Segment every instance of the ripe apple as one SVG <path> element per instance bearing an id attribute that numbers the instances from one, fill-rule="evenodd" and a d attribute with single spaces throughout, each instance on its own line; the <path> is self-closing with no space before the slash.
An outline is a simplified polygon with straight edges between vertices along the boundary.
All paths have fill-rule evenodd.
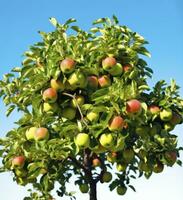
<path id="1" fill-rule="evenodd" d="M 173 130 L 175 126 L 170 123 L 171 122 L 167 122 L 165 123 L 164 124 L 164 129 L 167 131 L 172 131 Z"/>
<path id="2" fill-rule="evenodd" d="M 180 115 L 177 113 L 173 112 L 172 118 L 171 118 L 170 122 L 172 125 L 176 125 L 181 123 L 183 119 L 182 119 L 181 115 Z"/>
<path id="3" fill-rule="evenodd" d="M 108 127 L 110 131 L 119 131 L 123 129 L 124 123 L 124 119 L 120 116 L 114 116 L 110 121 Z"/>
<path id="4" fill-rule="evenodd" d="M 59 80 L 51 79 L 50 83 L 51 87 L 52 88 L 56 90 L 57 91 L 64 91 L 65 87 L 63 83 Z"/>
<path id="5" fill-rule="evenodd" d="M 173 115 L 172 110 L 169 108 L 165 109 L 163 109 L 160 113 L 160 119 L 163 121 L 170 121 Z"/>
<path id="6" fill-rule="evenodd" d="M 32 127 L 26 131 L 25 136 L 26 134 L 26 139 L 30 141 L 34 140 L 35 133 L 37 129 L 37 127 Z"/>
<path id="7" fill-rule="evenodd" d="M 128 189 L 124 186 L 118 186 L 116 190 L 118 195 L 125 195 L 125 194 L 127 190 Z"/>
<path id="8" fill-rule="evenodd" d="M 96 76 L 92 75 L 93 76 L 89 76 L 87 79 L 88 83 L 88 87 L 92 89 L 97 89 L 98 87 L 98 78 Z"/>
<path id="9" fill-rule="evenodd" d="M 157 173 L 161 173 L 163 171 L 164 167 L 164 165 L 160 162 L 158 162 L 154 164 L 153 168 L 153 172 Z"/>
<path id="10" fill-rule="evenodd" d="M 141 103 L 141 102 L 136 99 L 132 99 L 132 100 L 127 101 L 126 107 L 126 111 L 129 113 L 136 113 L 140 112 L 142 108 Z"/>
<path id="11" fill-rule="evenodd" d="M 99 76 L 98 82 L 100 87 L 102 88 L 109 87 L 111 84 L 111 79 L 108 77 L 110 76 L 104 75 L 100 77 Z"/>
<path id="12" fill-rule="evenodd" d="M 87 119 L 91 122 L 97 122 L 99 118 L 99 113 L 98 112 L 90 111 L 89 111 L 86 116 Z"/>
<path id="13" fill-rule="evenodd" d="M 108 133 L 109 134 L 102 134 L 99 139 L 100 143 L 103 147 L 108 148 L 112 147 L 114 144 L 114 140 L 112 134 Z"/>
<path id="14" fill-rule="evenodd" d="M 22 154 L 21 156 L 15 156 L 12 160 L 12 167 L 15 168 L 23 168 L 23 167 L 25 163 L 25 158 Z"/>
<path id="15" fill-rule="evenodd" d="M 86 87 L 87 83 L 87 80 L 85 76 L 82 72 L 76 71 L 78 72 L 74 72 L 69 76 L 68 81 L 71 86 L 71 87 L 76 88 L 82 88 Z"/>
<path id="16" fill-rule="evenodd" d="M 93 168 L 94 167 L 101 166 L 101 162 L 98 158 L 94 158 L 92 161 Z"/>
<path id="17" fill-rule="evenodd" d="M 108 162 L 109 162 L 113 163 L 117 161 L 117 153 L 115 152 L 110 152 L 106 155 L 108 156 L 106 157 Z"/>
<path id="18" fill-rule="evenodd" d="M 177 152 L 175 151 L 166 151 L 164 155 L 165 155 L 165 158 L 171 166 L 176 162 L 177 158 Z"/>
<path id="19" fill-rule="evenodd" d="M 82 95 L 78 95 L 74 98 L 76 99 L 72 99 L 71 104 L 71 105 L 73 108 L 77 108 L 77 105 L 80 107 L 84 104 L 85 100 L 83 96 Z"/>
<path id="20" fill-rule="evenodd" d="M 110 69 L 109 72 L 112 76 L 120 76 L 122 74 L 123 70 L 123 68 L 121 64 L 119 63 L 118 63 Z"/>
<path id="21" fill-rule="evenodd" d="M 89 146 L 90 142 L 90 138 L 88 134 L 84 133 L 80 133 L 76 136 L 75 141 L 75 143 L 78 147 L 83 148 L 87 148 Z"/>
<path id="22" fill-rule="evenodd" d="M 56 112 L 58 109 L 58 105 L 55 103 L 49 104 L 51 103 L 44 102 L 43 107 L 43 111 L 46 112 Z"/>
<path id="23" fill-rule="evenodd" d="M 150 111 L 152 115 L 156 115 L 160 113 L 160 108 L 158 106 L 154 105 L 150 105 L 149 107 L 149 111 Z"/>
<path id="24" fill-rule="evenodd" d="M 127 167 L 127 164 L 125 163 L 117 163 L 116 168 L 119 172 L 125 171 Z"/>
<path id="25" fill-rule="evenodd" d="M 57 99 L 57 91 L 56 90 L 52 88 L 50 88 L 46 89 L 43 93 L 43 97 L 44 101 L 51 103 L 54 103 Z"/>
<path id="26" fill-rule="evenodd" d="M 138 127 L 137 127 L 135 131 L 137 135 L 138 135 L 143 138 L 148 137 L 149 133 L 149 131 L 150 131 L 148 126 L 140 126 Z"/>
<path id="27" fill-rule="evenodd" d="M 49 133 L 47 128 L 41 127 L 37 129 L 35 133 L 35 136 L 34 137 L 36 141 L 47 140 L 49 139 Z"/>
<path id="28" fill-rule="evenodd" d="M 116 59 L 113 57 L 107 57 L 102 61 L 102 65 L 103 69 L 108 71 L 109 70 L 114 66 L 117 64 Z"/>
<path id="29" fill-rule="evenodd" d="M 109 182 L 112 180 L 112 174 L 109 172 L 104 172 L 103 176 L 102 177 L 102 182 L 108 183 Z"/>
<path id="30" fill-rule="evenodd" d="M 65 58 L 62 62 L 61 60 L 60 67 L 62 72 L 66 74 L 68 74 L 74 71 L 75 67 L 75 61 L 73 59 L 69 58 Z"/>
<path id="31" fill-rule="evenodd" d="M 63 117 L 67 119 L 72 120 L 75 118 L 76 114 L 76 109 L 75 109 L 71 107 L 68 107 L 64 108 L 61 114 L 62 116 Z"/>
<path id="32" fill-rule="evenodd" d="M 130 71 L 132 68 L 133 67 L 129 64 L 125 64 L 127 65 L 123 65 L 123 71 L 126 72 Z"/>
<path id="33" fill-rule="evenodd" d="M 89 188 L 88 184 L 81 184 L 80 183 L 79 188 L 82 193 L 88 193 L 89 189 Z"/>
<path id="34" fill-rule="evenodd" d="M 132 161 L 135 155 L 133 149 L 129 148 L 127 150 L 126 148 L 123 152 L 123 157 L 126 162 L 129 163 Z"/>

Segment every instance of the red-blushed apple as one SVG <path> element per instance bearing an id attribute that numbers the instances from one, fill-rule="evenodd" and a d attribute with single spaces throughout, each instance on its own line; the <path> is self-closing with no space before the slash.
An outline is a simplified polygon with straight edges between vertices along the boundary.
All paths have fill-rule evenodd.
<path id="1" fill-rule="evenodd" d="M 34 140 L 36 129 L 37 131 L 37 127 L 32 127 L 28 129 L 25 134 L 26 135 L 26 139 L 30 141 Z"/>
<path id="2" fill-rule="evenodd" d="M 89 147 L 90 142 L 90 138 L 88 134 L 86 133 L 80 133 L 76 136 L 75 140 L 75 144 L 79 147 L 81 148 L 85 148 Z"/>
<path id="3" fill-rule="evenodd" d="M 117 64 L 116 59 L 113 57 L 107 57 L 102 61 L 102 65 L 103 69 L 108 71 L 109 70 L 114 66 Z"/>
<path id="4" fill-rule="evenodd" d="M 172 110 L 169 108 L 165 109 L 163 109 L 160 113 L 160 119 L 163 121 L 170 121 L 173 115 Z"/>
<path id="5" fill-rule="evenodd" d="M 44 101 L 51 103 L 54 103 L 57 99 L 57 95 L 58 97 L 57 92 L 56 90 L 52 88 L 50 88 L 46 89 L 43 93 L 43 97 Z"/>
<path id="6" fill-rule="evenodd" d="M 130 163 L 133 159 L 135 155 L 135 154 L 133 150 L 134 149 L 128 148 L 122 151 L 124 152 L 122 154 L 124 159 L 126 163 Z"/>
<path id="7" fill-rule="evenodd" d="M 96 76 L 92 75 L 93 76 L 89 76 L 87 77 L 88 87 L 92 89 L 97 89 L 98 87 L 98 78 Z"/>
<path id="8" fill-rule="evenodd" d="M 44 102 L 43 107 L 43 111 L 46 112 L 53 112 L 53 113 L 57 111 L 59 109 L 57 104 L 55 103 L 50 103 Z"/>
<path id="9" fill-rule="evenodd" d="M 75 72 L 74 72 L 69 76 L 68 81 L 72 89 L 73 88 L 85 88 L 87 85 L 87 80 L 85 74 L 81 73 L 83 72 L 77 71 Z"/>
<path id="10" fill-rule="evenodd" d="M 41 127 L 37 129 L 35 133 L 35 136 L 34 137 L 36 141 L 48 140 L 49 138 L 49 133 L 47 128 Z"/>
<path id="11" fill-rule="evenodd" d="M 50 83 L 51 87 L 52 88 L 56 90 L 57 91 L 64 91 L 65 87 L 65 85 L 59 80 L 51 79 Z"/>
<path id="12" fill-rule="evenodd" d="M 112 179 L 112 174 L 109 172 L 104 172 L 104 173 L 101 180 L 102 183 L 107 183 L 111 181 Z"/>
<path id="13" fill-rule="evenodd" d="M 127 164 L 125 163 L 117 163 L 116 166 L 117 171 L 121 172 L 126 170 L 127 166 Z"/>
<path id="14" fill-rule="evenodd" d="M 108 77 L 110 76 L 104 75 L 98 78 L 99 87 L 100 86 L 102 88 L 109 87 L 111 84 L 111 79 Z"/>
<path id="15" fill-rule="evenodd" d="M 163 171 L 164 167 L 164 165 L 160 162 L 159 161 L 153 165 L 153 172 L 157 173 L 161 173 Z"/>
<path id="16" fill-rule="evenodd" d="M 118 195 L 125 195 L 125 194 L 127 190 L 126 186 L 118 186 L 116 190 Z"/>
<path id="17" fill-rule="evenodd" d="M 81 184 L 80 183 L 79 188 L 82 193 L 88 193 L 89 189 L 89 188 L 88 184 L 84 183 L 85 184 Z"/>
<path id="18" fill-rule="evenodd" d="M 71 58 L 65 58 L 65 59 L 61 61 L 60 66 L 62 72 L 66 74 L 68 74 L 74 71 L 75 67 L 75 63 L 76 64 L 74 60 Z"/>
<path id="19" fill-rule="evenodd" d="M 136 113 L 140 112 L 142 108 L 141 103 L 140 101 L 136 99 L 132 99 L 132 100 L 127 101 L 126 105 L 126 109 L 127 113 Z"/>
<path id="20" fill-rule="evenodd" d="M 99 158 L 94 158 L 92 161 L 93 168 L 94 167 L 102 166 L 101 165 L 101 160 L 100 162 Z"/>
<path id="21" fill-rule="evenodd" d="M 12 162 L 12 167 L 15 168 L 23 168 L 23 167 L 25 163 L 25 159 L 26 161 L 25 156 L 21 155 L 19 156 L 17 156 L 13 157 Z"/>
<path id="22" fill-rule="evenodd" d="M 166 151 L 164 155 L 166 160 L 168 161 L 168 164 L 172 166 L 176 161 L 177 159 L 177 152 L 175 151 Z"/>
<path id="23" fill-rule="evenodd" d="M 83 96 L 81 95 L 76 95 L 74 99 L 72 99 L 71 104 L 71 105 L 73 108 L 77 108 L 77 106 L 81 107 L 85 102 L 85 100 Z"/>
<path id="24" fill-rule="evenodd" d="M 160 109 L 159 106 L 155 105 L 150 105 L 149 108 L 149 112 L 150 110 L 151 114 L 156 115 L 160 113 Z"/>
<path id="25" fill-rule="evenodd" d="M 172 125 L 176 125 L 181 123 L 183 120 L 180 114 L 173 112 L 172 118 L 171 118 L 170 122 Z"/>
<path id="26" fill-rule="evenodd" d="M 71 107 L 65 107 L 62 111 L 61 115 L 63 115 L 61 116 L 67 119 L 72 120 L 75 118 L 76 114 L 76 109 Z"/>
<path id="27" fill-rule="evenodd" d="M 90 122 L 97 122 L 99 118 L 99 113 L 94 111 L 88 111 L 86 117 Z"/>
<path id="28" fill-rule="evenodd" d="M 123 71 L 126 72 L 130 71 L 132 68 L 133 67 L 129 64 L 125 64 L 124 66 L 123 64 Z"/>
<path id="29" fill-rule="evenodd" d="M 100 137 L 99 139 L 100 143 L 103 147 L 108 148 L 112 147 L 114 144 L 114 139 L 112 135 L 113 134 L 107 133 L 108 134 L 103 133 Z"/>
<path id="30" fill-rule="evenodd" d="M 109 162 L 113 163 L 117 161 L 117 152 L 110 152 L 106 155 L 108 156 L 106 157 L 108 162 Z"/>
<path id="31" fill-rule="evenodd" d="M 114 116 L 110 121 L 108 127 L 110 131 L 119 131 L 123 129 L 124 123 L 124 119 L 120 116 Z"/>

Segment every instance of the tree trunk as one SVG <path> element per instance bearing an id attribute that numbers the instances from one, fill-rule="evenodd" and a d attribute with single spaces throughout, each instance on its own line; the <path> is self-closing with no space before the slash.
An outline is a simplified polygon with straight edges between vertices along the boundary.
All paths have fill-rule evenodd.
<path id="1" fill-rule="evenodd" d="M 90 184 L 90 191 L 89 196 L 90 196 L 89 200 L 97 200 L 97 183 L 96 185 L 95 181 L 92 181 Z"/>

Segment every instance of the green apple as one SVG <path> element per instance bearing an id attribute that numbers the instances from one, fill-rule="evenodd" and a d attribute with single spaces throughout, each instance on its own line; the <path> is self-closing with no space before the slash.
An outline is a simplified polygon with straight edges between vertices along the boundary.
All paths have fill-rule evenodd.
<path id="1" fill-rule="evenodd" d="M 130 163 L 133 159 L 135 155 L 133 149 L 129 148 L 127 150 L 126 148 L 123 152 L 123 157 L 125 161 L 125 162 Z"/>
<path id="2" fill-rule="evenodd" d="M 150 166 L 148 165 L 149 164 L 143 161 L 141 161 L 138 163 L 138 167 L 140 171 L 149 172 L 151 171 Z"/>
<path id="3" fill-rule="evenodd" d="M 71 107 L 68 107 L 64 108 L 61 114 L 62 116 L 63 117 L 67 119 L 72 120 L 75 118 L 76 114 L 76 109 L 75 109 Z"/>
<path id="4" fill-rule="evenodd" d="M 109 162 L 113 163 L 117 161 L 117 153 L 115 152 L 110 152 L 106 155 L 108 156 L 106 157 L 108 162 Z"/>
<path id="5" fill-rule="evenodd" d="M 173 115 L 172 110 L 169 108 L 165 109 L 163 109 L 160 113 L 160 119 L 163 121 L 170 121 Z"/>
<path id="6" fill-rule="evenodd" d="M 86 87 L 87 83 L 87 80 L 85 75 L 81 72 L 77 71 L 78 72 L 74 72 L 69 76 L 68 81 L 71 87 L 76 88 L 82 88 Z"/>
<path id="7" fill-rule="evenodd" d="M 74 71 L 75 67 L 75 61 L 73 59 L 69 58 L 65 58 L 65 59 L 61 61 L 60 66 L 62 72 L 66 74 L 69 74 Z"/>
<path id="8" fill-rule="evenodd" d="M 99 113 L 98 112 L 90 111 L 88 112 L 87 113 L 86 118 L 91 122 L 97 122 L 99 118 Z"/>
<path id="9" fill-rule="evenodd" d="M 15 168 L 23 168 L 23 167 L 25 163 L 25 159 L 26 161 L 25 156 L 21 155 L 22 156 L 15 156 L 12 160 L 12 167 Z"/>
<path id="10" fill-rule="evenodd" d="M 107 133 L 109 134 L 102 134 L 99 139 L 100 143 L 103 147 L 108 148 L 112 147 L 114 144 L 114 139 L 112 135 L 113 134 Z"/>
<path id="11" fill-rule="evenodd" d="M 90 138 L 88 134 L 84 133 L 80 133 L 76 136 L 75 140 L 75 144 L 79 147 L 81 148 L 85 148 L 89 147 L 90 142 Z"/>
<path id="12" fill-rule="evenodd" d="M 64 91 L 65 87 L 63 83 L 59 80 L 51 79 L 50 83 L 51 87 L 52 88 L 56 90 L 57 91 Z"/>
<path id="13" fill-rule="evenodd" d="M 89 189 L 89 188 L 88 184 L 81 184 L 80 183 L 79 188 L 82 193 L 88 193 Z"/>
<path id="14" fill-rule="evenodd" d="M 102 66 L 104 70 L 108 71 L 109 69 L 110 71 L 112 67 L 113 68 L 117 63 L 115 58 L 113 57 L 106 57 L 102 62 Z"/>
<path id="15" fill-rule="evenodd" d="M 102 88 L 109 87 L 111 84 L 111 80 L 109 76 L 105 75 L 104 75 L 100 77 L 99 76 L 98 82 L 100 87 Z"/>
<path id="16" fill-rule="evenodd" d="M 118 195 L 125 195 L 125 194 L 127 190 L 128 189 L 124 186 L 118 186 L 116 190 Z"/>
<path id="17" fill-rule="evenodd" d="M 109 182 L 112 180 L 112 174 L 109 172 L 104 172 L 103 176 L 102 177 L 102 182 L 108 183 Z"/>
<path id="18" fill-rule="evenodd" d="M 35 133 L 37 129 L 37 127 L 32 127 L 26 131 L 25 136 L 26 134 L 26 139 L 30 141 L 34 140 Z"/>
<path id="19" fill-rule="evenodd" d="M 110 121 L 108 127 L 110 131 L 119 131 L 123 129 L 124 123 L 124 119 L 120 116 L 114 116 Z"/>
<path id="20" fill-rule="evenodd" d="M 110 71 L 109 69 L 109 73 L 113 76 L 120 76 L 122 74 L 123 70 L 123 68 L 121 64 L 119 63 L 118 62 L 115 66 L 114 65 Z"/>
<path id="21" fill-rule="evenodd" d="M 73 108 L 77 108 L 77 106 L 81 107 L 84 103 L 85 101 L 84 97 L 81 95 L 77 95 L 73 100 L 72 98 L 71 105 Z"/>
<path id="22" fill-rule="evenodd" d="M 125 171 L 127 167 L 127 164 L 125 163 L 117 163 L 116 168 L 119 172 Z"/>
<path id="23" fill-rule="evenodd" d="M 49 138 L 49 133 L 47 128 L 41 127 L 37 129 L 35 133 L 35 136 L 34 137 L 36 141 L 48 140 Z"/>
<path id="24" fill-rule="evenodd" d="M 52 88 L 50 88 L 46 89 L 43 93 L 43 98 L 45 102 L 54 103 L 57 99 L 58 95 L 57 97 L 57 91 L 56 90 Z"/>
<path id="25" fill-rule="evenodd" d="M 53 112 L 53 113 L 57 111 L 58 109 L 58 105 L 55 103 L 51 103 L 53 104 L 45 102 L 44 101 L 43 107 L 43 111 L 47 113 L 48 112 Z"/>
<path id="26" fill-rule="evenodd" d="M 149 133 L 149 131 L 150 131 L 148 126 L 140 126 L 138 127 L 137 127 L 135 131 L 137 135 L 138 135 L 143 138 L 148 137 Z"/>

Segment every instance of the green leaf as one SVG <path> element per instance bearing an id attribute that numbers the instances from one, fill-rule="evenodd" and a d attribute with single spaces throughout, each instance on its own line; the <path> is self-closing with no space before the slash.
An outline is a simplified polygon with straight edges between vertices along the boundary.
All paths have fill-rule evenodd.
<path id="1" fill-rule="evenodd" d="M 11 105 L 7 110 L 6 113 L 7 118 L 8 117 L 16 107 L 15 105 Z"/>
<path id="2" fill-rule="evenodd" d="M 100 18 L 96 20 L 93 22 L 93 25 L 104 23 L 106 22 L 106 18 Z"/>
<path id="3" fill-rule="evenodd" d="M 136 188 L 135 190 L 134 186 L 130 185 L 127 185 L 135 192 L 136 192 Z"/>
<path id="4" fill-rule="evenodd" d="M 58 23 L 56 19 L 52 17 L 52 18 L 49 19 L 49 20 L 53 26 L 57 27 L 58 25 Z"/>

